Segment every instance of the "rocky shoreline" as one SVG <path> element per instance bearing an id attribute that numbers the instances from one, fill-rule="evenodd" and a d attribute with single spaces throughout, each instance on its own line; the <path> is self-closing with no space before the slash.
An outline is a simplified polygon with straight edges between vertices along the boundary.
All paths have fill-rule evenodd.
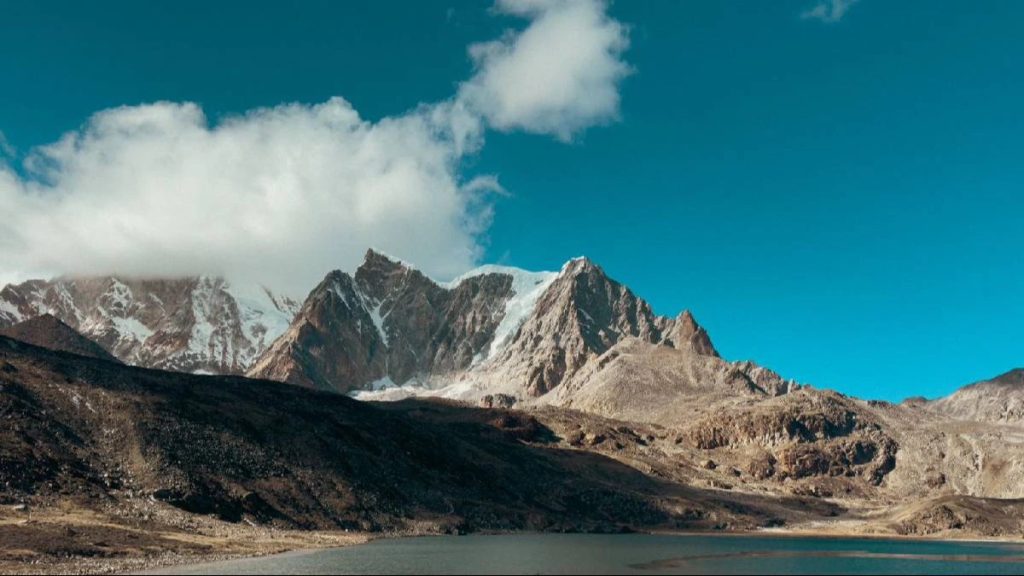
<path id="1" fill-rule="evenodd" d="M 151 521 L 142 522 L 65 505 L 60 507 L 32 510 L 30 518 L 25 510 L 12 511 L 9 506 L 0 512 L 0 574 L 104 574 L 135 573 L 177 566 L 258 557 L 306 549 L 336 548 L 368 542 L 376 536 L 362 532 L 284 530 L 242 523 L 235 524 L 204 517 L 189 517 L 169 507 L 160 511 Z"/>
<path id="2" fill-rule="evenodd" d="M 445 535 L 439 526 L 423 525 L 422 529 L 383 533 L 328 531 L 285 530 L 262 526 L 224 522 L 213 518 L 186 516 L 167 506 L 154 520 L 143 524 L 86 510 L 63 507 L 33 511 L 29 520 L 25 511 L 12 511 L 10 507 L 0 512 L 0 574 L 113 574 L 144 573 L 182 566 L 214 563 L 364 544 L 378 538 L 422 537 Z M 954 530 L 914 535 L 893 532 L 885 522 L 860 518 L 838 518 L 830 521 L 817 521 L 789 526 L 754 530 L 638 530 L 655 535 L 684 536 L 803 538 L 979 542 L 1022 544 L 1022 537 L 1015 535 L 987 536 L 972 531 Z M 508 530 L 485 530 L 478 533 L 501 535 L 536 531 Z"/>

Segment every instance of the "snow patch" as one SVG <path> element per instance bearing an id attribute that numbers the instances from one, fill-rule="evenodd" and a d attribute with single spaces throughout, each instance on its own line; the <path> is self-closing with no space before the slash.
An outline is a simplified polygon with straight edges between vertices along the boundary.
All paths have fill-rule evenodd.
<path id="1" fill-rule="evenodd" d="M 298 307 L 291 299 L 276 296 L 262 286 L 241 284 L 233 285 L 220 278 L 200 277 L 191 296 L 191 302 L 194 322 L 186 351 L 180 356 L 201 362 L 209 362 L 244 368 L 248 367 L 258 355 L 287 330 L 293 320 Z"/>
<path id="2" fill-rule="evenodd" d="M 494 356 L 507 344 L 534 310 L 537 301 L 559 274 L 555 272 L 532 272 L 512 267 L 496 265 L 484 265 L 442 285 L 450 289 L 456 287 L 466 279 L 487 274 L 504 274 L 512 277 L 512 294 L 506 302 L 502 319 L 495 331 L 490 348 L 473 359 L 475 364 Z"/>
<path id="3" fill-rule="evenodd" d="M 373 391 L 379 391 L 384 389 L 393 388 L 397 386 L 388 375 L 384 377 L 373 382 L 369 385 L 369 389 Z"/>
<path id="4" fill-rule="evenodd" d="M 475 387 L 471 382 L 459 382 L 443 384 L 438 387 L 431 387 L 417 380 L 413 380 L 398 386 L 387 376 L 370 384 L 366 389 L 350 392 L 348 396 L 361 401 L 398 401 L 410 398 L 421 397 L 431 397 L 458 400 L 465 400 L 471 397 Z"/>
<path id="5" fill-rule="evenodd" d="M 151 329 L 135 318 L 109 318 L 121 340 L 130 340 L 141 343 L 143 343 L 154 333 Z"/>
<path id="6" fill-rule="evenodd" d="M 56 308 L 51 307 L 45 311 L 58 317 L 62 316 L 62 309 L 66 311 L 71 311 L 75 319 L 75 323 L 80 323 L 84 320 L 84 316 L 80 310 L 76 306 L 74 299 L 67 289 L 67 287 L 64 282 L 59 282 L 53 285 L 52 290 L 55 292 L 58 303 Z M 40 307 L 37 305 L 37 309 Z"/>
<path id="7" fill-rule="evenodd" d="M 349 300 L 347 294 L 345 294 L 337 283 L 336 283 L 331 286 L 331 292 L 341 300 L 342 300 L 347 308 L 351 310 L 353 309 L 353 305 Z"/>
<path id="8" fill-rule="evenodd" d="M 25 319 L 16 306 L 5 300 L 0 300 L 0 319 L 4 319 L 11 323 L 19 323 Z"/>
<path id="9" fill-rule="evenodd" d="M 389 346 L 388 336 L 385 330 L 383 322 L 386 315 L 382 318 L 380 311 L 382 304 L 378 304 L 372 308 L 366 308 L 376 328 L 379 333 L 383 343 L 385 346 Z"/>
<path id="10" fill-rule="evenodd" d="M 349 396 L 357 400 L 370 401 L 396 401 L 420 395 L 420 392 L 428 389 L 416 380 L 412 380 L 402 385 L 397 385 L 389 376 L 385 376 L 367 385 L 365 389 L 350 392 Z"/>
<path id="11" fill-rule="evenodd" d="M 212 314 L 212 309 L 215 305 L 214 298 L 215 287 L 213 279 L 206 277 L 200 277 L 191 296 L 191 304 L 194 323 L 191 330 L 191 334 L 187 344 L 187 352 L 195 357 L 203 357 L 207 355 L 214 358 L 223 357 L 225 352 L 219 344 L 213 341 L 215 329 L 209 319 Z"/>
<path id="12" fill-rule="evenodd" d="M 239 311 L 241 328 L 244 335 L 254 343 L 261 350 L 267 347 L 287 330 L 298 311 L 299 305 L 289 298 L 276 295 L 264 287 L 255 285 L 229 285 L 225 286 L 224 290 L 235 302 Z"/>

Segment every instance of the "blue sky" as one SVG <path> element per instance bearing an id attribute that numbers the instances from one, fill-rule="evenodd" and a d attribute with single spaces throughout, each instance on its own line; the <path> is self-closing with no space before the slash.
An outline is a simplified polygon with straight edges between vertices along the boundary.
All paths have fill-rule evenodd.
<path id="1" fill-rule="evenodd" d="M 629 0 L 610 5 L 608 17 L 628 27 L 629 47 L 620 54 L 632 73 L 615 83 L 620 100 L 616 115 L 596 117 L 567 142 L 549 130 L 489 129 L 479 148 L 459 159 L 458 178 L 496 174 L 507 195 L 491 194 L 492 221 L 471 233 L 480 260 L 551 270 L 571 256 L 588 255 L 667 315 L 691 308 L 726 358 L 755 360 L 798 380 L 860 396 L 897 400 L 910 395 L 938 396 L 965 384 L 1024 364 L 1019 332 L 1024 322 L 1024 147 L 1022 135 L 1024 4 L 1017 2 L 856 1 L 835 23 L 800 16 L 818 2 L 680 2 Z M 451 97 L 476 69 L 466 47 L 525 27 L 522 17 L 496 13 L 480 2 L 374 2 L 219 3 L 59 2 L 8 2 L 0 28 L 0 128 L 13 152 L 8 163 L 21 176 L 34 147 L 53 143 L 103 109 L 161 101 L 198 103 L 211 123 L 291 101 L 316 105 L 339 95 L 371 123 Z"/>

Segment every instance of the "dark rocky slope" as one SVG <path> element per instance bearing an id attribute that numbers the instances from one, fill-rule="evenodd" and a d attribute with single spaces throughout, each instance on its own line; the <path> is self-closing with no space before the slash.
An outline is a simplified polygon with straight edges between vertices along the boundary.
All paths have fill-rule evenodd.
<path id="1" fill-rule="evenodd" d="M 115 511 L 133 510 L 144 520 L 147 508 L 169 505 L 191 513 L 286 527 L 437 531 L 494 529 L 605 530 L 644 527 L 703 528 L 752 527 L 783 522 L 781 510 L 807 508 L 795 514 L 834 515 L 835 507 L 825 504 L 789 506 L 774 498 L 734 498 L 649 476 L 602 454 L 570 449 L 548 427 L 529 414 L 416 401 L 382 408 L 337 395 L 244 378 L 195 376 L 133 368 L 35 347 L 5 338 L 0 341 L 0 502 L 48 506 L 68 499 L 88 508 Z"/>

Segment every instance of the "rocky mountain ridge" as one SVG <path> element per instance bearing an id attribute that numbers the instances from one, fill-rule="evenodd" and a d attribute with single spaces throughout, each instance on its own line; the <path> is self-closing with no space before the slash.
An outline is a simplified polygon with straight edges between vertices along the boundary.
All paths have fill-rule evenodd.
<path id="1" fill-rule="evenodd" d="M 487 274 L 467 278 L 450 288 L 441 286 L 418 271 L 371 251 L 365 261 L 353 276 L 340 271 L 333 271 L 311 292 L 288 329 L 254 364 L 248 372 L 250 376 L 275 379 L 304 386 L 341 392 L 405 383 L 411 380 L 470 368 L 491 344 L 503 317 L 504 305 L 512 296 L 510 276 Z"/>
<path id="2" fill-rule="evenodd" d="M 128 364 L 178 371 L 241 374 L 277 380 L 312 388 L 354 394 L 364 399 L 390 399 L 426 395 L 494 405 L 559 406 L 631 421 L 670 424 L 696 417 L 697 398 L 701 404 L 758 402 L 802 389 L 798 384 L 751 362 L 728 362 L 719 356 L 708 334 L 687 310 L 673 319 L 656 315 L 647 303 L 586 258 L 574 258 L 556 272 L 530 272 L 502 266 L 486 265 L 450 282 L 438 282 L 398 260 L 369 249 L 362 265 L 352 274 L 335 270 L 313 289 L 302 305 L 261 288 L 237 287 L 221 279 L 203 277 L 169 280 L 89 278 L 26 282 L 0 289 L 0 328 L 43 314 L 53 317 L 44 323 L 51 340 L 74 340 L 59 325 L 79 331 L 97 344 L 93 356 L 107 352 Z M 1015 425 L 1024 420 L 1024 371 L 1017 370 L 926 404 L 928 411 L 960 420 Z"/>
<path id="3" fill-rule="evenodd" d="M 986 422 L 1015 425 L 1024 425 L 1024 369 L 1019 368 L 991 379 L 979 382 L 963 387 L 947 397 L 938 399 L 928 404 L 931 409 L 961 420 Z"/>
<path id="4" fill-rule="evenodd" d="M 573 259 L 558 272 L 537 273 L 488 265 L 448 283 L 437 283 L 410 266 L 371 250 L 353 276 L 340 271 L 331 272 L 311 293 L 288 330 L 256 362 L 248 375 L 341 392 L 399 389 L 427 392 L 452 384 L 478 396 L 500 391 L 522 399 L 541 397 L 574 378 L 583 368 L 620 342 L 634 340 L 717 358 L 718 354 L 706 332 L 687 311 L 676 318 L 658 317 L 649 305 L 586 258 Z"/>

